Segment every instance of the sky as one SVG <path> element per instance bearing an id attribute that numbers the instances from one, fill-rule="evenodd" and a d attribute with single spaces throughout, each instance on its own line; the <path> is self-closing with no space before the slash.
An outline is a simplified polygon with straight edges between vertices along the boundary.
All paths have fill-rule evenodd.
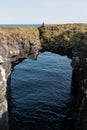
<path id="1" fill-rule="evenodd" d="M 0 24 L 41 24 L 43 22 L 47 24 L 55 24 L 72 23 L 87 23 L 87 0 L 0 0 Z"/>

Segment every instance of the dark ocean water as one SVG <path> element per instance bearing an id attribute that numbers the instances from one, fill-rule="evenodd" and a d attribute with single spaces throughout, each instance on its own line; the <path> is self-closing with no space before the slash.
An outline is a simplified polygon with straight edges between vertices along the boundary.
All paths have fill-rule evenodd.
<path id="1" fill-rule="evenodd" d="M 74 97 L 71 91 L 71 83 L 72 69 L 70 65 L 72 61 L 65 56 L 61 56 L 48 52 L 46 52 L 44 53 L 39 54 L 38 59 L 34 61 L 29 59 L 24 60 L 24 61 L 15 67 L 11 77 L 11 94 L 9 108 L 9 118 L 10 130 L 74 130 L 73 125 L 75 119 L 74 106 Z"/>
<path id="2" fill-rule="evenodd" d="M 39 27 L 43 24 L 0 24 L 0 27 L 13 27 L 11 26 L 15 27 L 13 26 L 20 27 Z M 45 24 L 46 26 L 51 25 L 49 26 L 53 25 L 57 25 L 55 24 Z"/>
<path id="3" fill-rule="evenodd" d="M 40 24 L 0 24 L 0 27 L 7 27 L 16 26 L 20 27 L 18 26 L 23 27 L 21 26 L 28 27 L 38 27 L 42 25 Z M 49 25 L 50 25 L 50 24 L 49 23 Z"/>

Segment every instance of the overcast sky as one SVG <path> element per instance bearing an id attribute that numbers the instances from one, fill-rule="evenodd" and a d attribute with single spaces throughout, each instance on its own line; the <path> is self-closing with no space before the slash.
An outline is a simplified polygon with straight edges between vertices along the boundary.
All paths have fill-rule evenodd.
<path id="1" fill-rule="evenodd" d="M 69 23 L 87 23 L 87 0 L 0 0 L 0 24 L 39 24 L 43 22 L 43 21 L 47 24 L 52 24 Z"/>

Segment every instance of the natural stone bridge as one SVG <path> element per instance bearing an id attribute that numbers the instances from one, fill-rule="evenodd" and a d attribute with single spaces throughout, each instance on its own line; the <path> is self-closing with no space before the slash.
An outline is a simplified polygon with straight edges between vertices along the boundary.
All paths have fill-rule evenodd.
<path id="1" fill-rule="evenodd" d="M 28 58 L 36 59 L 38 55 L 39 51 L 44 52 L 44 51 L 48 51 L 56 53 L 62 55 L 66 55 L 73 60 L 71 64 L 73 69 L 72 78 L 72 84 L 74 88 L 74 91 L 78 92 L 77 93 L 77 99 L 76 103 L 77 109 L 77 120 L 75 125 L 75 129 L 78 130 L 87 130 L 87 24 L 67 24 L 63 25 L 47 26 L 35 28 L 31 27 L 1 27 L 0 30 L 0 130 L 7 130 L 9 129 L 8 124 L 8 108 L 9 98 L 10 80 L 10 76 L 12 72 L 14 66 L 22 61 L 23 59 Z"/>

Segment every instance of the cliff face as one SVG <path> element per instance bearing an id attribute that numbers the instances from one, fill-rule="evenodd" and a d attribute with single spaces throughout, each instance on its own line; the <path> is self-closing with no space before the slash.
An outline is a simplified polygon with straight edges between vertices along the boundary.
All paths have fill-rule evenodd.
<path id="1" fill-rule="evenodd" d="M 0 38 L 0 130 L 8 130 L 8 105 L 7 101 L 8 97 L 8 94 L 7 89 L 8 91 L 7 82 L 8 78 L 10 75 L 14 66 L 23 60 L 23 59 L 28 58 L 36 59 L 39 52 L 39 43 L 40 45 L 39 34 L 38 29 L 34 28 L 36 29 L 30 28 L 29 30 L 25 28 L 24 28 L 22 32 L 22 28 L 3 28 L 1 29 Z M 27 39 L 27 35 L 29 34 L 29 36 Z M 25 36 L 24 34 L 25 32 Z M 18 30 L 15 30 L 16 29 Z"/>
<path id="2" fill-rule="evenodd" d="M 8 97 L 7 81 L 12 71 L 13 67 L 24 59 L 27 58 L 36 59 L 38 55 L 39 51 L 44 52 L 44 51 L 48 51 L 63 55 L 67 55 L 68 57 L 72 59 L 72 64 L 73 72 L 72 79 L 72 83 L 75 88 L 78 92 L 77 101 L 77 110 L 78 120 L 76 125 L 76 129 L 79 130 L 86 130 L 87 126 L 86 127 L 87 121 L 86 116 L 83 115 L 87 115 L 86 104 L 87 104 L 86 99 L 87 101 L 87 89 L 86 91 L 87 83 L 87 24 L 68 24 L 66 25 L 46 26 L 37 28 L 27 27 L 6 27 L 0 28 L 0 90 L 0 130 L 8 130 L 8 105 L 7 101 Z M 76 82 L 78 83 L 76 85 L 75 81 Z M 79 125 L 81 125 L 80 129 Z"/>

